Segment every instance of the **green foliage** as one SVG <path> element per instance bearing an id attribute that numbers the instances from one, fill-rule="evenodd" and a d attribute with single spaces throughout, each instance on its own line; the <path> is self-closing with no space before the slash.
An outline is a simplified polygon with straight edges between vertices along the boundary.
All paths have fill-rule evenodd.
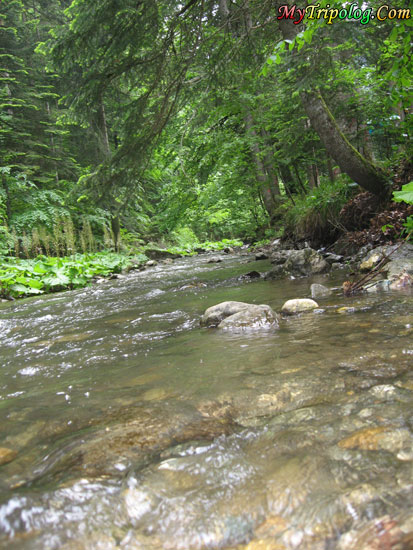
<path id="1" fill-rule="evenodd" d="M 7 255 L 13 246 L 14 241 L 7 228 L 8 227 L 2 226 L 0 224 L 0 256 Z"/>
<path id="2" fill-rule="evenodd" d="M 288 232 L 298 238 L 336 234 L 337 209 L 347 191 L 327 187 L 326 200 L 312 186 L 332 175 L 334 167 L 301 105 L 302 92 L 319 87 L 342 130 L 365 157 L 390 164 L 397 158 L 408 158 L 411 133 L 411 72 L 410 53 L 412 20 L 381 22 L 374 18 L 369 25 L 326 24 L 323 20 L 304 21 L 300 34 L 283 41 L 272 2 L 175 3 L 167 0 L 135 2 L 128 0 L 49 2 L 16 0 L 1 3 L 0 54 L 0 254 L 13 253 L 18 257 L 35 257 L 40 254 L 65 256 L 79 251 L 116 250 L 112 222 L 120 220 L 120 251 L 140 251 L 145 241 L 166 242 L 183 251 L 230 238 L 252 241 L 265 237 L 270 226 L 281 236 L 285 219 Z M 266 59 L 265 78 L 258 76 Z"/>
<path id="3" fill-rule="evenodd" d="M 324 243 L 333 240 L 340 228 L 339 215 L 342 208 L 354 192 L 354 188 L 349 185 L 340 181 L 331 182 L 327 180 L 321 183 L 319 187 L 312 190 L 311 194 L 301 197 L 295 197 L 295 205 L 289 208 L 284 214 L 285 230 L 287 235 L 296 240 L 306 239 L 310 241 Z"/>
<path id="4" fill-rule="evenodd" d="M 198 248 L 207 251 L 220 251 L 228 247 L 234 248 L 239 247 L 243 245 L 242 241 L 238 239 L 223 239 L 220 241 L 206 241 L 202 242 L 194 241 L 190 244 L 186 240 L 186 246 L 182 247 L 178 246 L 174 246 L 167 248 L 168 251 L 176 254 L 187 255 L 193 255 Z"/>
<path id="5" fill-rule="evenodd" d="M 131 259 L 123 255 L 111 253 L 98 253 L 94 254 L 77 254 L 69 257 L 57 258 L 40 255 L 32 260 L 20 260 L 16 258 L 4 258 L 0 268 L 0 295 L 5 298 L 14 298 L 63 290 L 80 288 L 85 286 L 96 276 L 104 277 L 114 273 L 119 273 L 132 264 Z M 134 256 L 134 262 L 144 263 L 148 258 L 143 255 Z"/>
<path id="6" fill-rule="evenodd" d="M 198 238 L 190 227 L 184 226 L 185 227 L 180 227 L 176 229 L 172 232 L 170 236 L 175 244 L 175 246 L 181 249 L 193 249 L 200 246 Z"/>
<path id="7" fill-rule="evenodd" d="M 402 190 L 393 192 L 393 200 L 396 202 L 405 202 L 408 204 L 413 204 L 413 181 L 409 183 L 402 186 Z M 403 224 L 405 228 L 404 232 L 407 236 L 409 240 L 413 240 L 413 216 L 408 216 L 404 224 Z"/>
<path id="8" fill-rule="evenodd" d="M 404 185 L 403 184 L 402 190 L 393 192 L 393 200 L 396 202 L 405 202 L 408 204 L 413 204 L 413 181 L 409 183 Z"/>

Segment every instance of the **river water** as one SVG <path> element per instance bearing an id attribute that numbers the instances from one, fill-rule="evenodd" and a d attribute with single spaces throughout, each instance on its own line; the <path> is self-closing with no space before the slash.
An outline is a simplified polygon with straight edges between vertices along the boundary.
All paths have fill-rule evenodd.
<path id="1" fill-rule="evenodd" d="M 279 331 L 231 333 L 199 327 L 199 319 L 206 308 L 227 299 L 268 304 L 278 312 L 286 299 L 308 296 L 311 281 L 340 286 L 346 276 L 341 272 L 331 277 L 280 281 L 240 280 L 240 276 L 254 269 L 262 272 L 270 268 L 267 262 L 252 262 L 251 254 L 223 256 L 223 263 L 207 264 L 207 256 L 179 260 L 89 288 L 0 305 L 1 362 L 0 397 L 0 548 L 14 549 L 191 550 L 201 549 L 290 550 L 407 550 L 413 548 L 413 340 L 412 295 L 409 291 L 344 298 L 339 292 L 319 300 L 320 311 L 280 320 Z"/>

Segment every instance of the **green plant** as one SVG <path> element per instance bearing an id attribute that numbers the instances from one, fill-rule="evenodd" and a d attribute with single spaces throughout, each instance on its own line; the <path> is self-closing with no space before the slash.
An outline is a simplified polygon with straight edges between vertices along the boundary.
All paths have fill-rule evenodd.
<path id="1" fill-rule="evenodd" d="M 68 289 L 74 289 L 84 287 L 96 276 L 107 276 L 113 273 L 119 273 L 132 264 L 131 259 L 126 256 L 109 252 L 90 254 L 76 254 L 69 257 L 56 258 L 40 255 L 30 260 L 21 260 L 17 258 L 5 258 L 0 269 L 0 296 L 7 298 L 15 298 L 48 292 L 53 292 Z M 148 258 L 141 254 L 134 257 L 134 262 L 144 263 Z"/>
<path id="2" fill-rule="evenodd" d="M 300 240 L 301 239 L 323 243 L 334 240 L 340 228 L 339 215 L 342 208 L 355 190 L 352 186 L 339 181 L 325 181 L 318 187 L 312 190 L 311 194 L 303 197 L 299 196 L 295 197 L 295 205 L 284 212 L 284 218 L 286 229 L 286 234 L 294 239 Z"/>
<path id="3" fill-rule="evenodd" d="M 405 202 L 408 204 L 413 205 L 413 181 L 402 186 L 402 190 L 393 192 L 393 200 L 396 202 Z M 409 240 L 413 239 L 413 216 L 408 216 L 404 224 L 405 230 L 404 232 Z"/>
<path id="4" fill-rule="evenodd" d="M 191 228 L 186 226 L 175 229 L 171 234 L 171 237 L 177 247 L 184 249 L 191 249 L 195 248 L 199 246 L 199 240 Z"/>

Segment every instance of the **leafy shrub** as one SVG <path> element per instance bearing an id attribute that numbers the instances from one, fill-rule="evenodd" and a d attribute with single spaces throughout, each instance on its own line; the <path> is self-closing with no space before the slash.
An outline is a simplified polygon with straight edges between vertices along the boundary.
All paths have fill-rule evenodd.
<path id="1" fill-rule="evenodd" d="M 198 238 L 190 227 L 185 226 L 177 229 L 171 233 L 171 237 L 177 247 L 185 249 L 191 249 L 195 248 L 199 246 L 199 242 Z"/>
<path id="2" fill-rule="evenodd" d="M 402 190 L 393 192 L 393 200 L 396 202 L 404 202 L 410 205 L 413 205 L 413 181 L 402 186 Z M 405 233 L 406 233 L 409 239 L 413 239 L 413 216 L 408 216 L 404 224 L 405 229 Z"/>
<path id="3" fill-rule="evenodd" d="M 10 234 L 7 228 L 7 227 L 0 225 L 0 256 L 8 254 L 12 248 L 14 243 L 13 237 Z"/>
<path id="4" fill-rule="evenodd" d="M 93 254 L 77 254 L 70 257 L 59 258 L 40 255 L 36 258 L 31 260 L 22 260 L 14 258 L 4 258 L 0 271 L 0 296 L 7 298 L 12 298 L 57 291 L 84 287 L 96 276 L 107 276 L 113 273 L 119 273 L 132 264 L 131 259 L 123 255 L 112 253 L 97 253 Z M 133 260 L 142 263 L 148 258 L 141 254 Z"/>
<path id="5" fill-rule="evenodd" d="M 312 190 L 311 194 L 304 197 L 298 196 L 294 198 L 296 204 L 288 209 L 284 215 L 285 227 L 285 232 L 287 236 L 296 240 L 306 239 L 316 244 L 332 242 L 341 229 L 340 225 L 339 216 L 341 210 L 354 191 L 354 186 L 340 182 L 342 181 L 327 181 L 322 183 L 319 187 Z"/>

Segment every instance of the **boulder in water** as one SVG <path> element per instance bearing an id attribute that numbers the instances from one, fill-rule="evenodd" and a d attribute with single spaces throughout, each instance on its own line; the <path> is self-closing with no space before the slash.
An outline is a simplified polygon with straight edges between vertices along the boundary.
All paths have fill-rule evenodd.
<path id="1" fill-rule="evenodd" d="M 300 250 L 284 250 L 276 253 L 271 256 L 271 262 L 275 264 L 275 267 L 266 274 L 266 279 L 274 279 L 286 276 L 309 276 L 311 275 L 325 273 L 330 270 L 330 265 L 316 250 L 309 248 L 305 248 Z"/>
<path id="2" fill-rule="evenodd" d="M 257 305 L 247 304 L 248 307 L 237 313 L 225 318 L 217 327 L 221 329 L 232 330 L 266 330 L 280 327 L 279 326 L 277 316 L 270 306 L 266 305 Z"/>
<path id="3" fill-rule="evenodd" d="M 205 312 L 201 320 L 201 326 L 207 326 L 209 327 L 218 326 L 220 322 L 224 319 L 241 311 L 245 309 L 249 304 L 243 302 L 233 301 L 225 301 L 209 308 Z"/>
<path id="4" fill-rule="evenodd" d="M 252 329 L 273 328 L 278 328 L 278 320 L 276 315 L 269 305 L 256 305 L 242 302 L 232 301 L 227 301 L 208 308 L 205 312 L 201 320 L 201 325 L 209 327 L 217 326 L 220 328 L 231 329 L 248 328 Z"/>
<path id="5" fill-rule="evenodd" d="M 317 303 L 311 299 L 291 299 L 284 303 L 282 307 L 282 313 L 290 315 L 304 312 L 311 311 L 319 307 Z"/>

